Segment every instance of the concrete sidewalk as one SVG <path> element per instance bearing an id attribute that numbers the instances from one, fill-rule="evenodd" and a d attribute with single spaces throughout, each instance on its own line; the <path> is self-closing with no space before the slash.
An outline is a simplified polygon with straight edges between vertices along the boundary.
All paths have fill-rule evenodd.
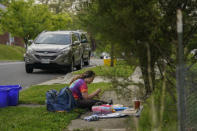
<path id="1" fill-rule="evenodd" d="M 81 129 L 83 131 L 87 131 L 85 130 L 91 129 L 93 129 L 89 131 L 132 131 L 130 130 L 128 122 L 129 122 L 129 118 L 128 116 L 119 118 L 115 118 L 101 119 L 97 120 L 99 121 L 94 121 L 88 122 L 82 119 L 84 118 L 84 117 L 92 115 L 92 112 L 86 112 L 86 113 L 80 116 L 80 118 L 73 120 L 72 121 L 70 125 L 68 126 L 68 130 L 71 131 L 78 130 L 76 129 Z M 104 100 L 113 99 L 114 104 L 122 104 L 126 106 L 132 106 L 132 98 L 126 100 L 118 96 L 115 91 L 106 91 L 101 98 L 101 100 Z"/>

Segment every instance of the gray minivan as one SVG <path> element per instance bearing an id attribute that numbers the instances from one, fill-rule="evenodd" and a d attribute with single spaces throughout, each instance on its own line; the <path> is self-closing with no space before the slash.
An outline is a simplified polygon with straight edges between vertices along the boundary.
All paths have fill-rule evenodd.
<path id="1" fill-rule="evenodd" d="M 68 71 L 73 71 L 74 67 L 78 68 L 76 69 L 81 69 L 85 62 L 85 64 L 89 64 L 90 55 L 90 51 L 91 51 L 89 44 L 87 40 L 83 40 L 80 38 L 81 34 L 77 31 L 46 31 L 48 32 L 43 32 L 40 34 L 38 36 L 34 41 L 29 41 L 32 43 L 29 47 L 28 45 L 25 55 L 25 68 L 27 73 L 32 73 L 34 68 L 35 69 L 62 69 Z M 89 47 L 85 48 L 83 46 L 88 45 Z M 89 55 L 86 55 L 88 51 Z"/>

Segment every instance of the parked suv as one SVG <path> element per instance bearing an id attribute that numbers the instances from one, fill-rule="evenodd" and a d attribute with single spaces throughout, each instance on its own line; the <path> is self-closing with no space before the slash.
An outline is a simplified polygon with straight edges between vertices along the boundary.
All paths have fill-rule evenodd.
<path id="1" fill-rule="evenodd" d="M 68 71 L 73 71 L 74 67 L 78 68 L 76 69 L 81 69 L 83 66 L 84 62 L 89 64 L 89 55 L 86 55 L 87 52 L 90 53 L 90 48 L 84 48 L 86 42 L 88 46 L 88 42 L 86 38 L 86 40 L 82 40 L 82 33 L 78 31 L 46 31 L 48 32 L 43 32 L 40 34 L 38 36 L 33 42 L 33 40 L 29 41 L 32 43 L 28 48 L 27 46 L 27 50 L 25 54 L 25 68 L 27 73 L 32 73 L 34 68 L 39 69 L 62 69 Z"/>

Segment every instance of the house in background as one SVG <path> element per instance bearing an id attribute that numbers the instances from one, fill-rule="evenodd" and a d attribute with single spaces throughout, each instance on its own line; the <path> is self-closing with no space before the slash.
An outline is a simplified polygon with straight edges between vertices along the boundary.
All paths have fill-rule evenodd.
<path id="1" fill-rule="evenodd" d="M 22 38 L 16 37 L 12 37 L 10 33 L 7 32 L 1 35 L 0 36 L 0 44 L 12 45 L 16 45 L 19 46 L 24 47 L 24 43 Z"/>
<path id="2" fill-rule="evenodd" d="M 10 33 L 6 32 L 4 34 L 0 35 L 0 44 L 11 45 L 15 45 L 19 46 L 24 47 L 24 43 L 22 38 L 16 37 L 12 37 L 12 35 Z M 5 6 L 1 4 L 0 3 L 0 8 L 1 10 L 5 10 L 6 12 L 6 6 Z"/>

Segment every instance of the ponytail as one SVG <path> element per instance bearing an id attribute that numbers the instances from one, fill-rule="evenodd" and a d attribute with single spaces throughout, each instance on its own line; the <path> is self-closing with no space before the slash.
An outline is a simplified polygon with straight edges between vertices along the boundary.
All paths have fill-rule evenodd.
<path id="1" fill-rule="evenodd" d="M 71 80 L 70 84 L 72 84 L 75 80 L 79 79 L 83 79 L 88 78 L 95 76 L 95 73 L 93 71 L 89 70 L 87 71 L 82 74 L 78 75 Z"/>

